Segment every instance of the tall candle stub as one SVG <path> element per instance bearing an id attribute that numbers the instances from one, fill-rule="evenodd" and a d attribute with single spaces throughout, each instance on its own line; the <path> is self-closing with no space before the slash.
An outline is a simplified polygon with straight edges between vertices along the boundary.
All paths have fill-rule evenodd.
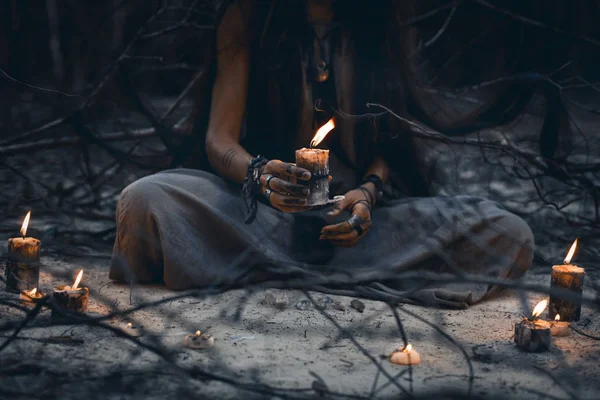
<path id="1" fill-rule="evenodd" d="M 307 205 L 312 206 L 317 206 L 327 204 L 329 200 L 329 150 L 319 149 L 313 148 L 318 145 L 335 126 L 333 117 L 326 124 L 319 128 L 310 144 L 311 148 L 303 148 L 296 151 L 296 166 L 306 169 L 311 173 L 311 179 L 306 183 L 309 188 L 309 193 L 307 201 Z M 300 184 L 305 184 L 302 180 Z"/>
<path id="2" fill-rule="evenodd" d="M 38 287 L 39 279 L 39 263 L 41 242 L 37 239 L 30 237 L 26 237 L 27 229 L 29 224 L 31 212 L 28 212 L 20 229 L 21 237 L 10 238 L 8 241 L 8 254 L 6 266 L 6 290 L 15 293 L 20 293 L 23 291 L 29 291 Z"/>
<path id="3" fill-rule="evenodd" d="M 583 285 L 585 274 L 585 269 L 570 263 L 577 247 L 578 242 L 576 238 L 564 260 L 564 265 L 553 265 L 551 275 L 551 287 L 569 290 L 576 296 L 576 299 L 565 299 L 559 296 L 552 294 L 550 296 L 550 305 L 548 315 L 552 320 L 559 314 L 561 321 L 579 321 L 581 312 L 581 304 Z"/>
<path id="4" fill-rule="evenodd" d="M 304 149 L 296 150 L 296 166 L 306 169 L 311 173 L 311 179 L 308 181 L 309 193 L 307 200 L 307 205 L 312 206 L 325 205 L 329 199 L 329 183 L 328 179 L 329 173 L 329 150 L 302 148 Z M 303 180 L 298 182 L 302 184 Z"/>

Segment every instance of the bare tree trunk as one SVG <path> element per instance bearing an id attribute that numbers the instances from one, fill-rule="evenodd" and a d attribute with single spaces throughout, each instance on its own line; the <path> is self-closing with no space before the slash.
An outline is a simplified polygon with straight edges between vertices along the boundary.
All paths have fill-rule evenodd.
<path id="1" fill-rule="evenodd" d="M 59 24 L 59 14 L 56 0 L 46 0 L 46 6 L 47 10 L 49 31 L 50 35 L 49 42 L 50 51 L 52 59 L 54 76 L 59 84 L 62 83 L 65 75 L 63 57 L 61 50 Z"/>

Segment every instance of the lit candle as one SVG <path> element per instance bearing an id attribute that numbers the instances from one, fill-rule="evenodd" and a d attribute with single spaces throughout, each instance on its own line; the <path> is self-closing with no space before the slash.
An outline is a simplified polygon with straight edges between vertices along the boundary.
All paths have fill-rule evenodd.
<path id="1" fill-rule="evenodd" d="M 40 248 L 41 244 L 39 240 L 32 237 L 26 237 L 26 234 L 30 219 L 31 212 L 29 211 L 24 220 L 20 232 L 22 237 L 9 238 L 8 243 L 8 254 L 6 266 L 6 290 L 15 293 L 19 293 L 25 290 L 29 291 L 38 287 L 39 279 L 39 270 Z"/>
<path id="2" fill-rule="evenodd" d="M 319 128 L 310 144 L 311 148 L 303 148 L 296 151 L 296 166 L 306 169 L 311 173 L 311 179 L 308 181 L 309 193 L 307 201 L 309 206 L 317 206 L 327 204 L 329 200 L 329 150 L 319 149 L 313 148 L 319 145 L 329 132 L 335 128 L 335 123 L 333 118 L 320 128 Z"/>
<path id="3" fill-rule="evenodd" d="M 189 348 L 196 349 L 204 349 L 214 347 L 214 336 L 209 333 L 203 333 L 202 334 L 200 330 L 196 330 L 195 334 L 189 334 L 185 336 L 184 341 L 184 345 Z"/>
<path id="4" fill-rule="evenodd" d="M 560 321 L 560 316 L 561 315 L 557 314 L 554 321 L 550 322 L 550 327 L 552 335 L 553 336 L 562 337 L 571 335 L 570 334 L 570 323 L 565 321 Z"/>
<path id="5" fill-rule="evenodd" d="M 539 319 L 539 317 L 546 308 L 548 304 L 548 300 L 542 300 L 535 307 L 530 318 L 526 318 L 514 326 L 514 342 L 521 348 L 530 352 L 538 352 L 547 350 L 551 347 L 552 341 L 552 337 L 550 323 Z"/>
<path id="6" fill-rule="evenodd" d="M 416 365 L 420 363 L 420 355 L 417 351 L 413 350 L 412 345 L 408 343 L 405 348 L 396 350 L 390 354 L 390 361 L 395 364 L 404 365 Z"/>
<path id="7" fill-rule="evenodd" d="M 57 309 L 53 309 L 53 317 L 57 317 L 61 316 L 61 313 L 56 311 L 81 313 L 85 312 L 87 309 L 89 293 L 89 289 L 86 287 L 79 287 L 83 276 L 83 270 L 81 270 L 77 276 L 73 285 L 74 286 L 59 286 L 53 289 L 53 299 Z"/>
<path id="8" fill-rule="evenodd" d="M 579 298 L 575 300 L 567 300 L 552 294 L 550 296 L 549 318 L 553 319 L 560 314 L 561 321 L 575 321 L 579 320 L 581 311 L 581 302 L 583 285 L 585 274 L 585 269 L 570 263 L 577 247 L 578 242 L 577 238 L 572 245 L 567 255 L 564 260 L 564 265 L 553 265 L 551 275 L 551 287 L 569 290 Z"/>
<path id="9" fill-rule="evenodd" d="M 29 307 L 33 307 L 44 298 L 47 296 L 36 288 L 29 291 L 27 290 L 21 291 L 20 295 L 20 299 L 25 306 Z"/>

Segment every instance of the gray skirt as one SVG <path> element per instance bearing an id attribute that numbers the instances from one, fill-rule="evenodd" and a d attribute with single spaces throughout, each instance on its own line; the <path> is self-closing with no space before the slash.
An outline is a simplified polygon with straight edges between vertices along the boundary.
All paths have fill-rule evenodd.
<path id="1" fill-rule="evenodd" d="M 397 290 L 412 290 L 406 300 L 430 305 L 464 308 L 489 296 L 497 288 L 492 285 L 468 282 L 439 283 L 420 281 L 395 282 L 394 276 L 409 271 L 465 272 L 500 279 L 517 279 L 531 266 L 534 240 L 531 229 L 521 218 L 505 210 L 498 204 L 483 198 L 469 196 L 410 198 L 391 201 L 373 210 L 371 230 L 352 248 L 340 248 L 319 240 L 319 232 L 324 225 L 338 222 L 348 214 L 333 220 L 326 216 L 326 209 L 299 214 L 285 213 L 259 202 L 257 218 L 252 224 L 245 224 L 246 210 L 240 189 L 207 172 L 187 169 L 174 169 L 144 177 L 125 188 L 121 194 L 116 214 L 117 230 L 110 270 L 110 278 L 117 281 L 142 283 L 163 282 L 170 289 L 184 289 L 226 285 L 241 285 L 272 280 L 313 280 L 320 285 L 329 281 L 339 288 L 352 287 L 354 280 L 385 283 L 389 280 Z"/>

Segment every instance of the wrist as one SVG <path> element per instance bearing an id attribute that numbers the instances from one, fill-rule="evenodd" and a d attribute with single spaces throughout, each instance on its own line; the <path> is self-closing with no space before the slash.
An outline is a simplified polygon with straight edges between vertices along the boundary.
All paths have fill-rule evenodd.
<path id="1" fill-rule="evenodd" d="M 374 200 L 378 200 L 382 197 L 383 193 L 383 181 L 378 175 L 372 174 L 364 178 L 363 183 L 361 186 L 365 188 L 370 191 L 373 196 Z"/>

